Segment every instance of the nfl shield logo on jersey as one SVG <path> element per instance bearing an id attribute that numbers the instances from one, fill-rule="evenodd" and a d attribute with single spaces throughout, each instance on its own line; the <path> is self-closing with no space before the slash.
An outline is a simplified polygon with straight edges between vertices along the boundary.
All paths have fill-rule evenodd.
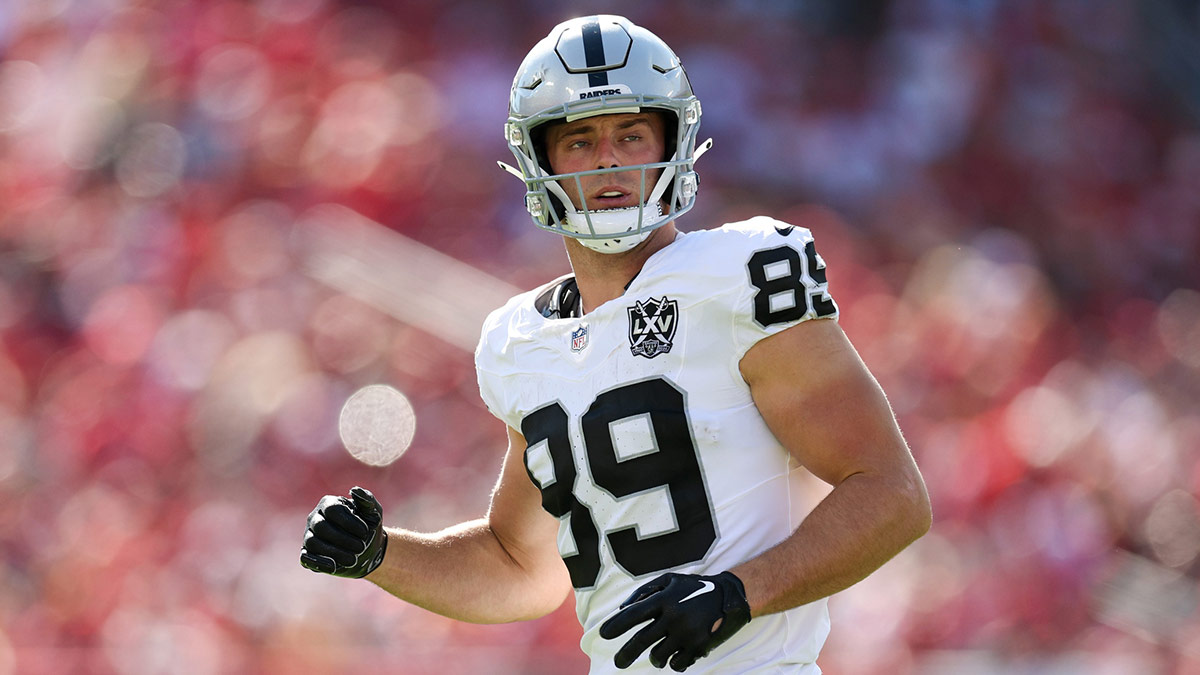
<path id="1" fill-rule="evenodd" d="M 630 347 L 633 355 L 652 358 L 670 351 L 677 324 L 677 302 L 664 297 L 660 299 L 650 299 L 645 302 L 636 302 L 634 306 L 628 307 Z"/>
<path id="2" fill-rule="evenodd" d="M 588 345 L 588 326 L 582 323 L 578 328 L 571 332 L 571 350 L 575 352 L 580 352 Z"/>

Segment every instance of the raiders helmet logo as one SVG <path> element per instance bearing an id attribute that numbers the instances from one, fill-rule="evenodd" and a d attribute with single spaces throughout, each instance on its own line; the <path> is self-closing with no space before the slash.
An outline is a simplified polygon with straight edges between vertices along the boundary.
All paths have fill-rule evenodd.
<path id="1" fill-rule="evenodd" d="M 677 328 L 678 310 L 677 302 L 664 296 L 660 299 L 650 299 L 644 302 L 636 301 L 634 306 L 628 307 L 630 347 L 633 355 L 652 359 L 671 350 L 673 337 Z"/>

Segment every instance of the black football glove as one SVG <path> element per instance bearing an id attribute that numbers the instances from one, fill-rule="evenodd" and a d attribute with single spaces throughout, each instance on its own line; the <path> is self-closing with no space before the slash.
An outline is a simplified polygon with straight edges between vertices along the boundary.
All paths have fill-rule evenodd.
<path id="1" fill-rule="evenodd" d="M 361 487 L 353 487 L 350 492 L 350 498 L 328 495 L 322 498 L 315 509 L 309 514 L 300 559 L 301 565 L 312 571 L 350 578 L 362 578 L 376 569 L 381 563 L 386 552 L 387 538 L 382 525 L 382 507 L 371 492 Z"/>
<path id="2" fill-rule="evenodd" d="M 750 621 L 750 610 L 741 580 L 730 571 L 713 576 L 670 573 L 662 575 L 638 588 L 600 628 L 599 635 L 606 640 L 616 638 L 639 624 L 651 620 L 619 649 L 614 658 L 617 668 L 627 668 L 647 649 L 654 645 L 649 654 L 651 664 L 661 669 L 669 663 L 672 669 L 680 673 L 733 635 Z M 721 624 L 714 630 L 714 626 L 719 620 Z"/>

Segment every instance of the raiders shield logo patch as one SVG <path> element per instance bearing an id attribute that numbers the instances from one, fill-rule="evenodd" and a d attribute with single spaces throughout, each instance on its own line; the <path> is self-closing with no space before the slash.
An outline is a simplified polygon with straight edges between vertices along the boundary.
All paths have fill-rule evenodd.
<path id="1" fill-rule="evenodd" d="M 672 340 L 676 330 L 678 309 L 676 301 L 664 296 L 660 299 L 650 299 L 644 302 L 636 302 L 634 306 L 628 307 L 630 347 L 633 355 L 652 358 L 670 351 L 672 346 Z"/>

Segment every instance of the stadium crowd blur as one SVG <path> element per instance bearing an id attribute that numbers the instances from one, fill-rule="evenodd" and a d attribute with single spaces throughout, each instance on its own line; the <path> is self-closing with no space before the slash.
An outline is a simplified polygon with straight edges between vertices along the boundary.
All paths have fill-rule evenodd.
<path id="1" fill-rule="evenodd" d="M 570 602 L 547 619 L 503 626 L 462 625 L 396 601 L 369 584 L 313 575 L 297 563 L 305 516 L 320 495 L 364 484 L 381 496 L 389 523 L 430 530 L 483 514 L 503 449 L 504 430 L 479 401 L 469 347 L 389 311 L 431 296 L 473 294 L 432 281 L 391 288 L 382 303 L 316 277 L 297 223 L 333 203 L 492 275 L 496 287 L 525 289 L 567 271 L 561 241 L 527 222 L 520 185 L 494 165 L 510 159 L 501 134 L 511 76 L 526 50 L 559 20 L 590 11 L 622 13 L 657 32 L 680 53 L 705 107 L 702 134 L 716 145 L 698 164 L 704 185 L 685 231 L 764 213 L 813 229 L 846 330 L 888 393 L 932 492 L 936 523 L 929 536 L 831 604 L 834 628 L 821 662 L 827 673 L 1200 673 L 1200 187 L 1200 14 L 1195 1 L 979 0 L 636 2 L 337 2 L 333 0 L 19 0 L 0 5 L 0 673 L 553 673 L 586 671 Z M 375 382 L 396 386 L 416 408 L 416 437 L 406 455 L 382 468 L 354 461 L 338 441 L 338 412 L 350 393 Z"/>

